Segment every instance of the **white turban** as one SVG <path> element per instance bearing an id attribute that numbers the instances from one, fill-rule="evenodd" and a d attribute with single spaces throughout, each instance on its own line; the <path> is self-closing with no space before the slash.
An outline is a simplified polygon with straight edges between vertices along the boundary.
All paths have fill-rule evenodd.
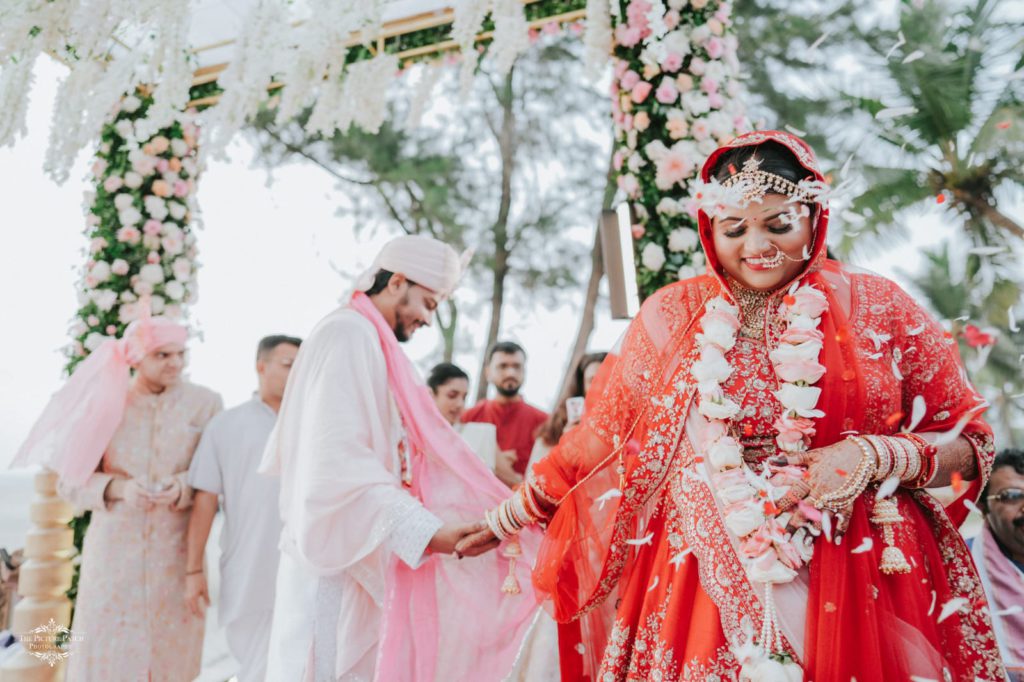
<path id="1" fill-rule="evenodd" d="M 368 270 L 361 275 L 356 285 L 356 290 L 367 291 L 372 287 L 375 274 L 382 269 L 398 274 L 402 274 L 408 279 L 442 296 L 448 297 L 457 286 L 463 270 L 463 262 L 457 252 L 449 245 L 431 237 L 423 235 L 410 235 L 396 238 L 388 242 L 379 253 Z"/>

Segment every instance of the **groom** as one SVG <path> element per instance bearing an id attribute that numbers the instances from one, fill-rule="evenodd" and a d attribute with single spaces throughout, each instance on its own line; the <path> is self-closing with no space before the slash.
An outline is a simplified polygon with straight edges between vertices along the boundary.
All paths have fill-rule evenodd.
<path id="1" fill-rule="evenodd" d="M 450 558 L 459 539 L 482 527 L 475 521 L 493 500 L 501 500 L 503 487 L 444 421 L 399 345 L 432 320 L 436 308 L 454 289 L 461 273 L 460 258 L 450 246 L 426 236 L 405 236 L 388 243 L 359 282 L 350 302 L 323 319 L 304 342 L 291 373 L 276 427 L 267 446 L 261 471 L 281 476 L 280 510 L 283 522 L 280 564 L 267 680 L 409 679 L 427 676 L 438 679 L 500 679 L 499 669 L 510 663 L 534 605 L 529 591 L 514 598 L 497 593 L 494 574 L 503 568 L 487 557 L 464 563 Z M 489 606 L 500 614 L 495 633 L 502 645 L 480 653 L 442 640 L 465 629 L 475 618 L 459 611 Z M 461 649 L 460 656 L 453 659 L 447 651 Z M 480 547 L 473 556 L 494 547 Z"/>

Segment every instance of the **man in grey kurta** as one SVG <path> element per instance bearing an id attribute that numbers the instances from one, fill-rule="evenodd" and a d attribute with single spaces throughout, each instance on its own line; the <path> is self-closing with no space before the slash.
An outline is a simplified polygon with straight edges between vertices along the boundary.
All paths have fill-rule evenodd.
<path id="1" fill-rule="evenodd" d="M 224 627 L 230 650 L 241 666 L 240 682 L 263 682 L 272 620 L 281 528 L 278 509 L 279 479 L 258 474 L 257 470 L 268 438 L 275 424 L 289 370 L 297 352 L 300 341 L 292 337 L 272 336 L 261 340 L 257 356 L 259 391 L 250 400 L 219 415 L 208 424 L 190 467 L 189 482 L 195 490 L 195 506 L 189 528 L 188 572 L 185 597 L 194 614 L 201 618 L 204 611 L 203 599 L 209 600 L 202 557 L 219 498 L 224 512 L 224 524 L 221 536 L 221 588 L 218 619 Z"/>

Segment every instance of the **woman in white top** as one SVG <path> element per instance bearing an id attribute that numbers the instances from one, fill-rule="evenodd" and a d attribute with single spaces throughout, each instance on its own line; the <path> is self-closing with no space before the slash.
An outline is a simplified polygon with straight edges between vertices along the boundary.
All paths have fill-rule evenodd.
<path id="1" fill-rule="evenodd" d="M 469 388 L 469 379 L 467 374 L 459 367 L 451 363 L 444 362 L 432 367 L 427 381 L 439 410 L 445 418 L 467 442 L 473 451 L 493 470 L 495 466 L 497 450 L 496 429 L 495 425 L 487 423 L 461 423 L 460 418 L 465 409 L 465 403 Z"/>

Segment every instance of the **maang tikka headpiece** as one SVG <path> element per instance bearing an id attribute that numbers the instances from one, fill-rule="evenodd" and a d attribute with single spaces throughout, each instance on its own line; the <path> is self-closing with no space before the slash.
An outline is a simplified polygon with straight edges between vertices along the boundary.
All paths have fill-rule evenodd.
<path id="1" fill-rule="evenodd" d="M 742 170 L 737 174 L 732 166 L 729 170 L 734 173 L 720 183 L 725 187 L 730 187 L 741 184 L 743 188 L 743 197 L 745 201 L 760 200 L 769 192 L 788 196 L 798 201 L 811 202 L 817 201 L 809 192 L 787 179 L 776 174 L 760 170 L 761 159 L 753 156 L 744 162 Z"/>

